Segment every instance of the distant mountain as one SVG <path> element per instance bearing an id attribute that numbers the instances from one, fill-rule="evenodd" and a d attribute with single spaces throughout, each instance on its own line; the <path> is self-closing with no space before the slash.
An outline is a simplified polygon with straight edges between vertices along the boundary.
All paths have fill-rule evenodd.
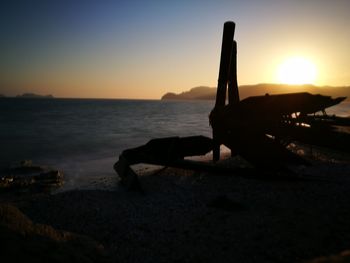
<path id="1" fill-rule="evenodd" d="M 247 97 L 254 96 L 269 94 L 277 94 L 299 92 L 308 92 L 314 94 L 319 94 L 326 95 L 334 97 L 347 97 L 347 100 L 350 100 L 350 86 L 339 87 L 325 86 L 303 85 L 297 85 L 275 84 L 258 84 L 254 85 L 245 85 L 239 86 L 240 99 L 243 99 Z M 160 99 L 165 100 L 214 100 L 216 97 L 216 88 L 200 86 L 179 94 L 171 93 L 167 93 Z"/>
<path id="2" fill-rule="evenodd" d="M 25 93 L 21 95 L 17 95 L 16 98 L 39 98 L 51 99 L 55 98 L 51 95 L 40 95 L 32 93 Z"/>
<path id="3" fill-rule="evenodd" d="M 0 98 L 4 98 L 6 97 L 2 94 L 0 94 Z"/>
<path id="4" fill-rule="evenodd" d="M 193 88 L 189 91 L 183 92 L 179 94 L 171 93 L 167 93 L 160 99 L 165 100 L 189 100 L 208 99 L 212 99 L 213 94 L 215 96 L 216 89 L 208 87 L 202 86 Z"/>

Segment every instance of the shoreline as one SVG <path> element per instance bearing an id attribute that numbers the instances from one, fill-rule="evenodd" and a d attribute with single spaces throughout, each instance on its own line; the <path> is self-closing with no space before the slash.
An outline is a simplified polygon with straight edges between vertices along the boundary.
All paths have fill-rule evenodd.
<path id="1" fill-rule="evenodd" d="M 262 178 L 258 175 L 254 178 L 221 175 L 170 168 L 160 169 L 155 173 L 145 169 L 139 178 L 145 194 L 126 191 L 117 184 L 110 189 L 83 190 L 75 189 L 49 194 L 7 196 L 1 195 L 1 203 L 9 202 L 15 205 L 34 222 L 49 225 L 57 229 L 88 236 L 104 246 L 107 253 L 113 261 L 130 262 L 229 262 L 298 262 L 339 253 L 350 248 L 350 212 L 349 208 L 350 198 L 350 164 L 320 164 L 316 167 L 300 171 L 305 176 L 292 181 Z"/>

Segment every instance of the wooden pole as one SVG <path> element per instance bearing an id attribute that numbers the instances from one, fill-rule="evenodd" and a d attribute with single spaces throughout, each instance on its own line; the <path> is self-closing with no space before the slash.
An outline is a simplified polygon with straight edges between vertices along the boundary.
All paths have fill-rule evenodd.
<path id="1" fill-rule="evenodd" d="M 235 28 L 235 22 L 229 21 L 224 24 L 222 43 L 220 63 L 218 82 L 216 100 L 215 106 L 212 112 L 218 111 L 225 106 L 226 102 L 226 98 L 227 86 L 229 74 L 230 63 L 232 50 L 233 40 Z M 216 161 L 220 159 L 220 146 L 221 144 L 220 139 L 220 135 L 214 124 L 212 132 L 213 132 L 213 161 Z"/>
<path id="2" fill-rule="evenodd" d="M 236 41 L 233 41 L 232 51 L 231 54 L 231 58 L 229 74 L 228 81 L 228 93 L 229 105 L 237 105 L 240 99 L 239 100 L 239 95 L 237 77 L 237 45 Z"/>
<path id="3" fill-rule="evenodd" d="M 228 78 L 230 62 L 232 49 L 232 44 L 234 33 L 235 27 L 235 23 L 231 21 L 229 21 L 224 24 L 222 44 L 220 64 L 218 83 L 217 90 L 216 102 L 215 107 L 221 107 L 225 106 L 226 94 Z"/>

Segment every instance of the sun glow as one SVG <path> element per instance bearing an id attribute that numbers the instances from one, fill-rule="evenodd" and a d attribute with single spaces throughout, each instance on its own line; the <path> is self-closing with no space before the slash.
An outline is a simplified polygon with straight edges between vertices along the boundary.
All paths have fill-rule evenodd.
<path id="1" fill-rule="evenodd" d="M 290 84 L 312 84 L 316 81 L 317 71 L 316 66 L 309 60 L 302 57 L 293 57 L 286 60 L 279 66 L 277 74 L 277 79 L 279 83 Z"/>

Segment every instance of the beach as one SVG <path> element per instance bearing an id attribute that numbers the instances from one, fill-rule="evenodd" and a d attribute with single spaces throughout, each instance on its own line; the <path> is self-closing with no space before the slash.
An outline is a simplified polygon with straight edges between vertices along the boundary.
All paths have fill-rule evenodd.
<path id="1" fill-rule="evenodd" d="M 113 165 L 123 150 L 141 145 L 151 139 L 171 136 L 210 135 L 211 130 L 208 126 L 208 113 L 212 107 L 212 102 L 178 102 L 111 100 L 28 100 L 20 103 L 16 100 L 3 100 L 1 115 L 4 127 L 0 130 L 3 149 L 0 160 L 1 167 L 6 167 L 14 161 L 32 159 L 34 165 L 47 165 L 63 173 L 65 184 L 50 192 L 32 192 L 25 189 L 0 191 L 0 230 L 3 244 L 1 254 L 5 262 L 106 262 L 305 262 L 324 256 L 336 255 L 350 248 L 350 190 L 350 157 L 341 153 L 325 151 L 314 147 L 290 144 L 289 149 L 310 161 L 312 166 L 291 167 L 295 175 L 271 174 L 258 170 L 248 176 L 236 173 L 222 174 L 143 165 L 137 165 L 133 167 L 138 175 L 144 193 L 129 191 L 121 186 L 119 177 L 113 170 Z M 222 161 L 218 164 L 230 167 L 247 165 L 242 160 L 228 159 L 229 153 L 222 148 Z M 345 104 L 334 113 L 349 116 L 349 105 Z M 208 155 L 197 160 L 209 161 L 213 158 Z"/>
<path id="2" fill-rule="evenodd" d="M 350 1 L 136 1 L 2 1 L 0 80 L 0 263 L 118 263 L 222 263 L 350 263 L 350 70 L 349 50 L 350 36 L 348 32 Z"/>
<path id="3" fill-rule="evenodd" d="M 262 173 L 248 178 L 233 174 L 225 175 L 170 168 L 137 170 L 144 193 L 128 191 L 119 185 L 117 174 L 114 186 L 107 190 L 72 190 L 55 193 L 40 193 L 34 194 L 22 193 L 14 195 L 10 193 L 1 195 L 1 202 L 11 203 L 16 206 L 35 223 L 49 225 L 59 230 L 64 230 L 91 238 L 104 247 L 104 253 L 107 261 L 116 262 L 302 262 L 323 256 L 328 256 L 339 253 L 350 248 L 350 190 L 350 168 L 347 162 L 325 162 L 317 160 L 312 167 L 300 167 L 295 178 L 280 176 L 268 177 Z"/>

